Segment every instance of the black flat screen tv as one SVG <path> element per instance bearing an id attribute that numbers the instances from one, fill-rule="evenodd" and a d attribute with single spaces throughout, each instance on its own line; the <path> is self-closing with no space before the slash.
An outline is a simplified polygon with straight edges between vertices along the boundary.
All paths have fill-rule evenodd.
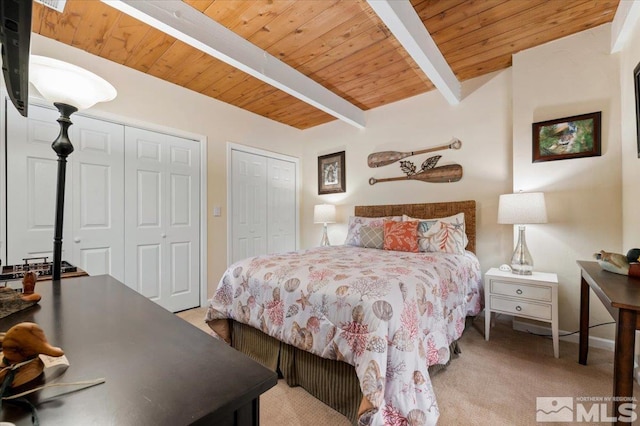
<path id="1" fill-rule="evenodd" d="M 32 10 L 32 0 L 0 0 L 0 37 L 2 61 L 2 68 L 4 80 L 10 99 L 21 115 L 26 117 L 28 112 L 29 66 Z"/>

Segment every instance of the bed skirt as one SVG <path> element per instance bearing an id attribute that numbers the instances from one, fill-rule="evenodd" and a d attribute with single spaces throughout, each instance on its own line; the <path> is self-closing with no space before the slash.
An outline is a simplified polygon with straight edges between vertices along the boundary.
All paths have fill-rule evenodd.
<path id="1" fill-rule="evenodd" d="M 212 329 L 221 335 L 220 330 L 227 329 L 231 336 L 220 335 L 236 349 L 268 368 L 278 373 L 290 387 L 300 386 L 316 398 L 348 418 L 353 425 L 357 425 L 359 416 L 371 407 L 367 400 L 363 397 L 355 370 L 352 366 L 344 362 L 326 359 L 304 351 L 279 341 L 254 328 L 232 320 L 230 328 L 226 320 L 216 320 L 209 323 Z M 450 345 L 451 359 L 456 358 L 460 352 L 457 340 Z M 446 365 L 435 365 L 428 368 L 431 375 L 446 368 Z"/>

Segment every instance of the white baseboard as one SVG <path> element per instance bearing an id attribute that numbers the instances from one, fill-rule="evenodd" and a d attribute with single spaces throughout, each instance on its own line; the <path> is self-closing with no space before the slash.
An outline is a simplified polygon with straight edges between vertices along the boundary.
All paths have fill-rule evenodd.
<path id="1" fill-rule="evenodd" d="M 537 334 L 551 335 L 551 328 L 549 327 L 523 322 L 513 318 L 513 329 L 518 331 L 531 332 Z M 589 337 L 589 346 L 591 347 L 605 349 L 610 351 L 614 351 L 615 343 L 613 340 L 590 336 Z M 576 343 L 579 343 L 579 333 L 572 334 L 567 336 L 562 336 L 571 332 L 559 330 L 560 340 Z"/>
<path id="2" fill-rule="evenodd" d="M 517 331 L 530 332 L 537 334 L 551 335 L 551 328 L 539 325 L 523 322 L 513 317 L 513 329 Z M 613 340 L 589 336 L 589 346 L 591 347 L 605 349 L 613 352 L 615 348 L 615 343 Z M 567 341 L 575 343 L 579 343 L 579 333 L 572 334 L 567 336 L 563 336 L 561 335 L 569 333 L 559 329 L 560 340 Z M 640 368 L 639 364 L 640 360 L 640 355 L 636 354 L 634 358 L 634 378 L 640 385 Z"/>

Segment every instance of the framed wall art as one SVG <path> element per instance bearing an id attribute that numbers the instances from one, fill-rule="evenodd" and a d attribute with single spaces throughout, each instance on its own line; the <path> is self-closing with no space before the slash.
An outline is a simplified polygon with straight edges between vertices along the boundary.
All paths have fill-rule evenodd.
<path id="1" fill-rule="evenodd" d="M 635 99 L 636 107 L 636 122 L 637 142 L 637 146 L 638 158 L 640 158 L 640 63 L 638 63 L 634 70 Z"/>
<path id="2" fill-rule="evenodd" d="M 318 157 L 318 194 L 325 194 L 346 192 L 346 176 L 345 151 L 331 154 Z"/>
<path id="3" fill-rule="evenodd" d="M 592 113 L 535 123 L 532 126 L 532 138 L 533 162 L 538 162 L 596 156 L 601 156 L 601 111 Z"/>

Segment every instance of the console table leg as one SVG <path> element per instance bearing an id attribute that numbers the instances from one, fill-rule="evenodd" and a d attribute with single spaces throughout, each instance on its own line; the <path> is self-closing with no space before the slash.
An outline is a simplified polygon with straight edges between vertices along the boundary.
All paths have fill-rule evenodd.
<path id="1" fill-rule="evenodd" d="M 613 393 L 614 397 L 618 397 L 614 402 L 614 412 L 611 414 L 616 418 L 619 414 L 619 405 L 629 401 L 633 394 L 633 370 L 635 339 L 636 323 L 636 312 L 634 311 L 620 308 L 618 316 L 614 363 L 614 386 Z M 629 399 L 626 401 L 619 401 L 620 397 Z"/>
<path id="2" fill-rule="evenodd" d="M 584 277 L 581 277 L 581 286 L 580 309 L 580 324 L 579 347 L 579 363 L 583 365 L 587 365 L 587 363 L 589 332 L 589 299 L 590 295 L 589 293 L 590 289 L 589 284 L 585 281 Z"/>

